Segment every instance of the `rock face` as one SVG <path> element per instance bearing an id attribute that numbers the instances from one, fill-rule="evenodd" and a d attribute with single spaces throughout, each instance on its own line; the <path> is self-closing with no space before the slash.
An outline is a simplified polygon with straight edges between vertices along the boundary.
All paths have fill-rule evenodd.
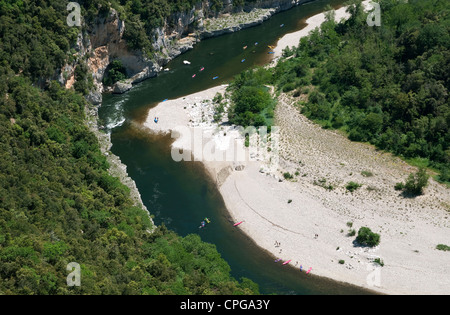
<path id="1" fill-rule="evenodd" d="M 77 57 L 73 64 L 67 64 L 61 71 L 58 80 L 69 89 L 75 81 L 74 76 L 76 64 L 86 56 L 89 69 L 92 74 L 95 89 L 90 92 L 86 98 L 93 104 L 101 104 L 103 92 L 123 93 L 131 89 L 134 84 L 157 75 L 169 61 L 189 50 L 198 42 L 203 39 L 237 31 L 260 24 L 276 13 L 313 0 L 261 0 L 249 3 L 242 7 L 233 7 L 233 0 L 223 0 L 222 10 L 218 13 L 211 11 L 211 0 L 199 1 L 190 11 L 174 13 L 166 19 L 163 26 L 154 30 L 152 41 L 153 49 L 157 52 L 151 60 L 140 51 L 134 51 L 128 48 L 126 41 L 123 37 L 126 25 L 115 9 L 111 8 L 107 16 L 96 18 L 87 33 L 79 34 L 75 49 Z M 115 59 L 119 59 L 125 68 L 128 79 L 116 83 L 110 87 L 105 87 L 102 82 L 109 64 Z"/>

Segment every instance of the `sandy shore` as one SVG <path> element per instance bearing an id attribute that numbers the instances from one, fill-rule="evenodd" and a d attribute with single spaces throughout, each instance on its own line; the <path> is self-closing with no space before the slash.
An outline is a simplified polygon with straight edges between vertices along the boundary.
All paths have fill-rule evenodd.
<path id="1" fill-rule="evenodd" d="M 396 183 L 404 180 L 415 169 L 392 155 L 378 151 L 370 145 L 353 142 L 336 132 L 322 129 L 301 115 L 295 105 L 295 100 L 286 95 L 281 95 L 275 112 L 275 125 L 280 127 L 280 147 L 278 169 L 269 171 L 265 160 L 257 159 L 250 161 L 214 161 L 202 159 L 201 152 L 193 155 L 203 161 L 216 182 L 231 216 L 236 222 L 244 221 L 239 227 L 262 248 L 268 251 L 276 258 L 290 260 L 293 267 L 302 265 L 304 270 L 311 268 L 313 274 L 352 284 L 387 294 L 450 294 L 450 257 L 448 252 L 436 250 L 438 244 L 450 245 L 450 195 L 448 189 L 432 180 L 424 195 L 414 198 L 405 198 L 392 188 Z M 216 105 L 212 100 L 217 93 L 225 94 L 226 86 L 219 86 L 175 100 L 166 101 L 151 109 L 144 126 L 153 132 L 169 133 L 181 126 L 189 129 L 202 128 L 208 135 L 202 144 L 212 139 L 219 148 L 225 138 L 232 141 L 242 140 L 233 127 L 226 124 L 226 116 L 218 123 L 212 122 Z M 347 236 L 350 229 L 358 230 L 362 225 L 381 235 L 380 245 L 374 248 L 355 247 L 355 236 Z M 193 141 L 189 141 L 189 137 L 182 137 L 174 142 L 174 148 L 191 148 Z M 279 42 L 280 52 L 289 43 L 297 45 L 299 38 L 291 36 Z M 351 194 L 345 186 L 350 180 L 363 185 Z M 310 22 L 311 27 L 320 25 L 322 20 L 318 17 L 311 17 Z M 292 173 L 293 179 L 285 180 L 282 175 L 286 172 Z M 385 264 L 381 267 L 373 262 L 377 257 Z M 158 124 L 153 121 L 153 117 L 159 117 Z M 281 243 L 276 248 L 275 242 Z"/>
<path id="2" fill-rule="evenodd" d="M 260 163 L 249 163 L 241 172 L 233 172 L 221 186 L 220 190 L 228 208 L 236 221 L 246 221 L 239 226 L 263 248 L 272 253 L 275 257 L 298 262 L 315 274 L 389 294 L 450 294 L 450 281 L 449 253 L 435 250 L 437 244 L 450 244 L 450 226 L 448 218 L 450 214 L 450 195 L 447 188 L 432 181 L 424 196 L 413 198 L 404 198 L 393 188 L 396 182 L 402 181 L 415 169 L 389 154 L 380 152 L 365 144 L 351 142 L 343 136 L 315 125 L 302 116 L 290 103 L 288 97 L 281 97 L 276 110 L 276 121 L 281 130 L 281 144 L 279 178 L 284 171 L 294 175 L 293 179 L 280 181 L 275 177 L 260 173 Z M 356 230 L 365 225 L 381 235 L 381 244 L 374 248 L 357 247 L 354 243 L 355 237 L 348 236 L 348 222 L 352 222 L 352 228 Z M 363 186 L 351 194 L 344 187 L 351 180 Z M 378 267 L 372 261 L 379 257 L 384 263 L 384 267 Z M 334 186 L 331 191 L 323 187 L 324 178 L 326 184 Z M 362 175 L 364 171 L 372 173 L 369 177 Z M 273 246 L 275 241 L 281 243 L 280 247 Z"/>
<path id="3" fill-rule="evenodd" d="M 321 13 L 308 18 L 306 21 L 307 26 L 300 30 L 295 32 L 284 35 L 277 43 L 277 47 L 273 49 L 274 53 L 274 58 L 275 60 L 279 59 L 282 55 L 284 49 L 288 48 L 296 47 L 299 45 L 300 39 L 308 35 L 312 31 L 322 24 L 326 19 L 326 13 Z M 335 21 L 338 22 L 348 19 L 350 16 L 346 11 L 347 7 L 342 7 L 334 11 L 335 17 Z M 370 5 L 370 1 L 363 1 L 363 3 L 365 10 L 369 10 L 373 7 Z"/>

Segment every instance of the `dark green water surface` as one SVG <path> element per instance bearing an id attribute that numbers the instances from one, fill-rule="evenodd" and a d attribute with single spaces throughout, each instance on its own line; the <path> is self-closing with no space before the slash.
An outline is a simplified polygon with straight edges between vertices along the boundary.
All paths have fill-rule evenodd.
<path id="1" fill-rule="evenodd" d="M 135 181 L 145 204 L 154 217 L 154 221 L 158 226 L 162 223 L 182 236 L 192 233 L 198 233 L 204 241 L 215 244 L 219 252 L 232 268 L 232 274 L 235 278 L 246 277 L 258 283 L 262 294 L 368 294 L 365 290 L 326 279 L 317 277 L 313 273 L 307 276 L 295 268 L 274 263 L 274 258 L 256 245 L 238 229 L 233 227 L 222 198 L 212 182 L 208 178 L 201 164 L 194 162 L 173 162 L 170 153 L 170 137 L 152 137 L 135 127 L 134 123 L 144 120 L 148 109 L 165 99 L 172 99 L 207 89 L 219 84 L 227 83 L 237 74 L 256 65 L 263 65 L 271 61 L 272 55 L 268 54 L 268 45 L 275 45 L 278 39 L 285 34 L 304 28 L 306 18 L 321 12 L 329 4 L 335 7 L 345 2 L 341 0 L 319 0 L 275 15 L 261 25 L 231 34 L 205 40 L 197 44 L 194 49 L 175 59 L 166 66 L 170 71 L 161 73 L 156 77 L 145 81 L 133 87 L 131 91 L 121 95 L 105 95 L 99 112 L 100 118 L 108 126 L 111 133 L 113 146 L 112 150 L 128 168 L 128 173 Z M 212 222 L 203 229 L 199 229 L 200 222 L 206 217 L 210 218 Z M 192 64 L 184 65 L 182 60 L 189 60 Z M 305 266 L 309 266 L 307 261 L 298 261 Z M 203 73 L 198 70 L 205 66 Z M 216 80 L 211 79 L 216 76 L 220 77 Z"/>

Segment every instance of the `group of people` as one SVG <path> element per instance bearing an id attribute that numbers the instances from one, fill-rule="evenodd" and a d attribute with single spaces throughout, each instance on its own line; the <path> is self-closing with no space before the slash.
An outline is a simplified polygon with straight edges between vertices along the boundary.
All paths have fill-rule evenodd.
<path id="1" fill-rule="evenodd" d="M 205 218 L 201 223 L 201 224 L 199 228 L 204 228 L 208 222 L 209 224 L 210 222 L 210 221 L 206 216 Z"/>

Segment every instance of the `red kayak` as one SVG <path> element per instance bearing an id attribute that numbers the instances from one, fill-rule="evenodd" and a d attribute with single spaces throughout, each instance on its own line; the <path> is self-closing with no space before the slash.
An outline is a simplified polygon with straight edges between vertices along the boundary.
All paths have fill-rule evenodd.
<path id="1" fill-rule="evenodd" d="M 285 262 L 282 264 L 285 265 L 291 262 L 291 260 L 289 260 Z"/>
<path id="2" fill-rule="evenodd" d="M 236 223 L 232 226 L 237 226 L 243 223 L 243 221 L 241 221 Z"/>

